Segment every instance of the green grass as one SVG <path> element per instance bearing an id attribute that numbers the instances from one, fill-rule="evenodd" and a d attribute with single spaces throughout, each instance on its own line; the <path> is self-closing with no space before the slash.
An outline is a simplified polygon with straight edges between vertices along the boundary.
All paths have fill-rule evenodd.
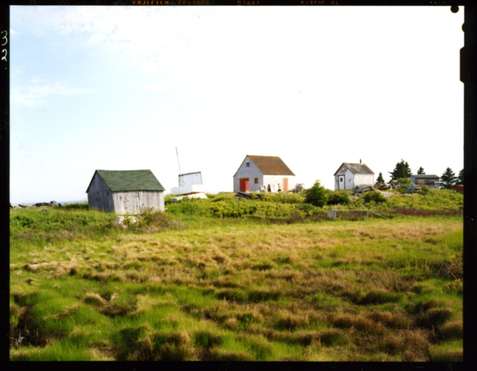
<path id="1" fill-rule="evenodd" d="M 11 340 L 10 355 L 12 360 L 303 360 L 334 361 L 347 360 L 370 361 L 376 360 L 435 361 L 462 359 L 462 218 L 455 216 L 400 217 L 351 221 L 296 222 L 292 224 L 272 224 L 265 217 L 256 219 L 216 216 L 199 211 L 224 202 L 260 204 L 257 208 L 286 210 L 299 206 L 301 202 L 261 200 L 234 200 L 227 194 L 217 199 L 170 204 L 167 213 L 144 215 L 137 224 L 125 229 L 115 225 L 114 216 L 81 208 L 32 208 L 11 210 Z"/>

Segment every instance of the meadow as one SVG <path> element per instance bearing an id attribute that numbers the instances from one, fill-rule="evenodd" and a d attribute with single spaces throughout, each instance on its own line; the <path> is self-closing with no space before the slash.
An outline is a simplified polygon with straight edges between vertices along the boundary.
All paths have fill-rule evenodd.
<path id="1" fill-rule="evenodd" d="M 209 199 L 168 203 L 166 213 L 143 213 L 134 224 L 117 225 L 115 215 L 91 210 L 83 206 L 12 209 L 10 215 L 10 360 L 298 360 L 321 361 L 453 361 L 462 359 L 463 306 L 462 237 L 462 195 L 449 190 L 433 190 L 425 195 L 392 195 L 383 204 L 366 203 L 360 198 L 354 198 L 350 204 L 317 208 L 304 203 L 301 194 L 267 195 L 248 200 L 237 200 L 229 194 L 211 195 Z M 331 220 L 315 218 L 331 208 L 372 211 L 372 217 Z"/>

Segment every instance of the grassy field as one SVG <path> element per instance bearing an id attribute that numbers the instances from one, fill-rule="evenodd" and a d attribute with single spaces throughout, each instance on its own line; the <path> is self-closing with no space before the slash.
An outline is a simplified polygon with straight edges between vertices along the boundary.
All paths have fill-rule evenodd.
<path id="1" fill-rule="evenodd" d="M 303 200 L 246 200 L 237 207 L 227 194 L 207 200 L 169 204 L 167 213 L 145 215 L 128 228 L 116 226 L 114 215 L 78 208 L 32 208 L 11 210 L 11 256 L 10 331 L 12 360 L 308 360 L 327 361 L 368 360 L 445 361 L 462 359 L 462 216 L 400 216 L 352 221 L 291 221 L 286 211 L 279 215 L 289 223 L 269 223 L 265 210 L 300 206 Z M 461 196 L 443 192 L 442 206 L 429 199 L 422 199 L 423 209 L 460 209 Z M 221 203 L 231 206 L 232 210 L 251 207 L 252 211 L 232 215 L 215 212 Z M 408 200 L 404 195 L 398 195 L 380 208 L 406 207 Z M 250 219 L 242 216 L 257 214 L 263 218 Z"/>

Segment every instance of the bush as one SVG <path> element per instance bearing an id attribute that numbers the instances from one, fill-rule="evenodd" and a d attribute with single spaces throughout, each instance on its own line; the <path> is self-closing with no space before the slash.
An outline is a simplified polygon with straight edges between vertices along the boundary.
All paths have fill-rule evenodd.
<path id="1" fill-rule="evenodd" d="M 330 205 L 336 205 L 341 204 L 345 205 L 350 203 L 350 199 L 349 194 L 345 191 L 336 191 L 332 192 L 329 192 L 328 197 L 327 204 Z"/>
<path id="2" fill-rule="evenodd" d="M 380 192 L 374 191 L 368 191 L 370 192 L 366 192 L 363 196 L 363 201 L 366 203 L 374 202 L 375 203 L 383 203 L 386 201 L 384 197 Z"/>
<path id="3" fill-rule="evenodd" d="M 251 199 L 266 201 L 272 202 L 285 203 L 300 203 L 304 202 L 304 196 L 300 193 L 282 192 L 277 193 L 251 193 L 250 196 Z"/>
<path id="4" fill-rule="evenodd" d="M 410 178 L 399 178 L 397 181 L 397 187 L 399 191 L 399 192 L 403 193 L 407 192 L 412 185 L 412 182 Z"/>
<path id="5" fill-rule="evenodd" d="M 323 207 L 326 203 L 328 199 L 328 192 L 325 188 L 320 185 L 319 181 L 316 181 L 315 183 L 310 189 L 306 190 L 305 195 L 305 202 L 313 205 L 319 207 Z"/>

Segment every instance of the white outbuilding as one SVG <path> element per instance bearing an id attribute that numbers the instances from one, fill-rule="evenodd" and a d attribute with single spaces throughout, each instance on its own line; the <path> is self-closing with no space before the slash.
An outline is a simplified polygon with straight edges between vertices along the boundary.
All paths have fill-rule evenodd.
<path id="1" fill-rule="evenodd" d="M 358 186 L 363 186 L 365 185 L 370 186 L 374 186 L 374 173 L 366 164 L 359 162 L 361 163 L 342 163 L 334 175 L 335 179 L 335 190 L 351 190 Z"/>
<path id="2" fill-rule="evenodd" d="M 159 211 L 164 211 L 164 188 L 150 170 L 96 170 L 86 191 L 88 195 L 88 203 L 90 208 L 121 214 L 137 214 L 147 209 Z"/>
<path id="3" fill-rule="evenodd" d="M 296 184 L 295 175 L 283 161 L 280 157 L 274 156 L 268 156 L 246 155 L 240 166 L 233 177 L 234 185 L 234 192 L 250 192 L 265 191 L 269 192 L 288 191 L 294 189 Z"/>
<path id="4" fill-rule="evenodd" d="M 172 187 L 171 193 L 175 195 L 177 199 L 186 198 L 199 198 L 206 199 L 207 197 L 205 192 L 205 188 L 203 183 L 202 174 L 200 171 L 179 174 L 178 179 L 178 187 Z"/>

